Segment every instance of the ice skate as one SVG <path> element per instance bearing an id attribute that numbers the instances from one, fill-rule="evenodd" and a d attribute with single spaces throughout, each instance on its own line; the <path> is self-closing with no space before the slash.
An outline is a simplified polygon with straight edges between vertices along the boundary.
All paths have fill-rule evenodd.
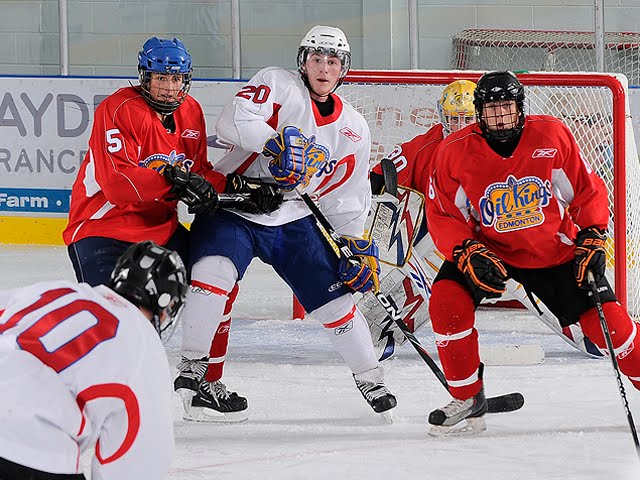
<path id="1" fill-rule="evenodd" d="M 431 412 L 428 419 L 431 426 L 429 434 L 435 436 L 441 436 L 464 435 L 476 434 L 486 430 L 486 424 L 483 416 L 487 413 L 487 402 L 483 388 L 481 391 L 473 397 L 464 400 L 454 399 L 447 405 Z"/>
<path id="2" fill-rule="evenodd" d="M 192 397 L 189 405 L 185 407 L 184 419 L 194 421 L 205 422 L 234 423 L 246 421 L 248 419 L 247 398 L 240 396 L 235 392 L 229 392 L 226 387 L 221 381 L 209 382 L 205 380 L 201 382 L 197 391 Z"/>
<path id="3" fill-rule="evenodd" d="M 353 374 L 354 379 L 357 387 L 360 391 L 365 399 L 376 413 L 380 413 L 388 424 L 392 422 L 389 410 L 395 407 L 397 403 L 396 398 L 388 389 L 384 383 L 384 373 L 382 367 L 380 366 L 359 374 Z"/>
<path id="4" fill-rule="evenodd" d="M 199 359 L 189 359 L 183 356 L 177 367 L 179 374 L 174 381 L 174 390 L 181 398 L 185 411 L 190 407 L 192 399 L 197 392 L 200 384 L 203 380 L 208 366 L 208 357 L 205 356 Z"/>

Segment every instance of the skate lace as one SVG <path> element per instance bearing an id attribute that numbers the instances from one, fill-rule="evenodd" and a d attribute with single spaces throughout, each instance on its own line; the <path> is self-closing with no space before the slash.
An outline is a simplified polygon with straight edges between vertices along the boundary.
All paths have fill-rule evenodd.
<path id="1" fill-rule="evenodd" d="M 467 402 L 468 400 L 453 399 L 452 401 L 441 409 L 447 417 L 457 414 L 462 411 L 468 408 Z"/>
<path id="2" fill-rule="evenodd" d="M 219 399 L 225 399 L 223 400 L 229 399 L 230 395 L 229 391 L 227 389 L 226 385 L 220 381 L 213 382 L 204 382 L 204 385 L 202 387 L 207 393 Z"/>
<path id="3" fill-rule="evenodd" d="M 192 374 L 197 377 L 203 377 L 207 371 L 208 363 L 207 359 L 197 359 L 193 360 L 185 357 L 182 357 L 181 361 L 178 363 L 177 368 L 181 374 Z"/>
<path id="4" fill-rule="evenodd" d="M 358 388 L 368 401 L 378 399 L 376 398 L 382 397 L 390 393 L 389 392 L 384 384 L 372 382 L 368 382 L 357 380 L 356 379 L 356 383 Z"/>

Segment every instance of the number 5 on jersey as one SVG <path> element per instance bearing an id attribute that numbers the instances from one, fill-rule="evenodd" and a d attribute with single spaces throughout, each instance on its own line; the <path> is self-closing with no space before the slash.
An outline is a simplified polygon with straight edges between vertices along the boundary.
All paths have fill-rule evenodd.
<path id="1" fill-rule="evenodd" d="M 108 144 L 107 150 L 111 153 L 115 153 L 121 150 L 123 145 L 120 137 L 119 139 L 120 131 L 117 129 L 111 129 L 106 131 L 106 140 Z"/>

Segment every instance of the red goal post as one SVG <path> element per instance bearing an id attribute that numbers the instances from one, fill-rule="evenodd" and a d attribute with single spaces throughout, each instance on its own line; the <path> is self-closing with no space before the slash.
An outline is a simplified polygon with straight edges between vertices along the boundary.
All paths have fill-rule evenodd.
<path id="1" fill-rule="evenodd" d="M 638 258 L 640 254 L 640 166 L 631 123 L 626 77 L 617 74 L 541 72 L 537 73 L 519 73 L 518 77 L 525 87 L 527 112 L 531 114 L 551 114 L 563 120 L 571 129 L 582 150 L 583 155 L 604 180 L 609 192 L 611 221 L 609 230 L 611 238 L 608 247 L 608 273 L 621 303 L 628 306 L 633 315 L 640 316 L 640 266 Z M 424 132 L 438 121 L 436 103 L 445 85 L 457 79 L 477 80 L 483 72 L 473 71 L 352 71 L 338 92 L 365 117 L 372 131 L 372 162 L 376 162 L 392 151 L 394 146 Z"/>
<path id="2" fill-rule="evenodd" d="M 534 73 L 518 73 L 518 77 L 525 87 L 527 114 L 550 114 L 563 120 L 572 131 L 585 158 L 603 179 L 609 192 L 610 217 L 608 251 L 608 276 L 622 304 L 627 305 L 632 316 L 640 317 L 640 166 L 632 128 L 626 77 L 616 74 L 538 72 Z M 357 71 L 352 69 L 338 93 L 363 115 L 369 124 L 372 134 L 371 163 L 375 163 L 393 150 L 394 146 L 424 132 L 438 121 L 436 103 L 445 85 L 457 79 L 477 81 L 483 71 Z M 304 311 L 294 298 L 294 318 L 304 318 Z"/>

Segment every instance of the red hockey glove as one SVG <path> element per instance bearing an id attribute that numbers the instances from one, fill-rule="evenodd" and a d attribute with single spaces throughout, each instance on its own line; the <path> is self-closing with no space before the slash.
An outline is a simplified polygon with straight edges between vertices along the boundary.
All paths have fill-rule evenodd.
<path id="1" fill-rule="evenodd" d="M 299 129 L 293 126 L 285 126 L 281 132 L 266 142 L 262 153 L 266 156 L 273 157 L 268 166 L 270 172 L 282 189 L 286 191 L 290 191 L 300 184 L 306 182 L 307 168 L 307 160 L 305 150 L 305 142 Z"/>
<path id="2" fill-rule="evenodd" d="M 574 271 L 579 288 L 588 288 L 586 279 L 588 270 L 592 271 L 596 284 L 604 277 L 606 268 L 606 232 L 603 231 L 596 227 L 589 227 L 578 232 L 576 240 Z"/>
<path id="3" fill-rule="evenodd" d="M 379 250 L 373 239 L 359 239 L 347 237 L 342 238 L 356 258 L 357 262 L 350 261 L 343 257 L 340 258 L 338 268 L 338 276 L 343 283 L 353 290 L 359 292 L 364 293 L 372 289 L 377 292 L 379 288 L 379 281 L 380 267 L 378 259 L 379 255 Z"/>
<path id="4" fill-rule="evenodd" d="M 189 213 L 196 214 L 208 214 L 212 215 L 217 209 L 219 203 L 219 199 L 216 191 L 212 185 L 205 179 L 199 175 L 174 165 L 167 165 L 163 170 L 162 174 L 168 181 L 171 185 L 169 201 L 178 199 L 187 205 Z"/>
<path id="5" fill-rule="evenodd" d="M 501 260 L 482 243 L 475 240 L 468 239 L 463 242 L 462 246 L 456 246 L 453 251 L 454 260 L 459 270 L 463 273 L 472 292 L 475 298 L 498 298 L 505 292 L 508 275 L 505 267 Z"/>

